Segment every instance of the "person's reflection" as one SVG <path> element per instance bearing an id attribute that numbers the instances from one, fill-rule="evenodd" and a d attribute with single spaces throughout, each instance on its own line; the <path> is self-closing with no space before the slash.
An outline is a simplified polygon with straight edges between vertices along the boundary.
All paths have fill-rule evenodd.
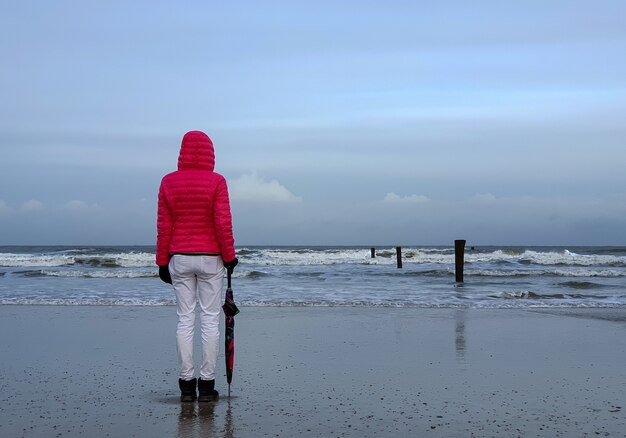
<path id="1" fill-rule="evenodd" d="M 214 423 L 214 417 L 215 403 L 181 403 L 181 407 L 178 422 L 178 437 L 183 438 L 195 436 L 215 436 Z"/>
<path id="2" fill-rule="evenodd" d="M 193 432 L 196 421 L 196 413 L 195 409 L 196 407 L 195 403 L 181 403 L 180 407 L 180 411 L 178 421 L 178 432 L 177 436 L 181 438 L 193 436 Z"/>
<path id="3" fill-rule="evenodd" d="M 215 403 L 212 402 L 208 403 L 198 403 L 198 414 L 199 422 L 200 436 L 214 436 L 215 432 L 214 428 L 215 426 L 214 421 L 214 417 Z"/>

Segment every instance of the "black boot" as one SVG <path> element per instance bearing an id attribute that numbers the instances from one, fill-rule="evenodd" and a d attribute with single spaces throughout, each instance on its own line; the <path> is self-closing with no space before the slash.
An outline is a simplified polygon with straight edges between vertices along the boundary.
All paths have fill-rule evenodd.
<path id="1" fill-rule="evenodd" d="M 190 380 L 185 380 L 179 379 L 179 387 L 181 392 L 181 396 L 180 398 L 181 402 L 191 402 L 195 401 L 196 397 L 196 389 L 197 379 L 195 378 Z"/>
<path id="2" fill-rule="evenodd" d="M 204 380 L 200 378 L 198 381 L 198 392 L 199 390 L 198 402 L 205 402 L 214 401 L 219 398 L 219 393 L 214 388 L 215 380 Z"/>

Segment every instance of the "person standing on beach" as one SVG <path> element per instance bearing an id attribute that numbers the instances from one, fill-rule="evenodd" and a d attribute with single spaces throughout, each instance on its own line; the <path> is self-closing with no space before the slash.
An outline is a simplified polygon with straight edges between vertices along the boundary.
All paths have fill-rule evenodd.
<path id="1" fill-rule="evenodd" d="M 215 371 L 219 346 L 219 319 L 221 308 L 221 295 L 225 270 L 233 271 L 238 262 L 235 252 L 228 189 L 224 176 L 214 172 L 215 158 L 213 143 L 205 133 L 200 131 L 190 131 L 183 136 L 178 162 L 178 170 L 164 176 L 161 182 L 158 198 L 156 263 L 159 267 L 159 276 L 162 281 L 173 285 L 176 296 L 178 321 L 176 335 L 180 368 L 179 383 L 182 401 L 195 401 L 198 388 L 198 402 L 216 400 L 220 395 L 215 389 Z M 202 346 L 202 362 L 198 379 L 194 378 L 193 347 L 196 305 L 199 305 Z"/>

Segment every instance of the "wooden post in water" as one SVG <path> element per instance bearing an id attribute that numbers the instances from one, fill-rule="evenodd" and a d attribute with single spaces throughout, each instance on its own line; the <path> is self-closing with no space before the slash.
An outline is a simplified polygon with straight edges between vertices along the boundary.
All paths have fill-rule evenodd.
<path id="1" fill-rule="evenodd" d="M 397 268 L 402 268 L 402 260 L 401 247 L 399 246 L 397 247 L 396 248 L 397 264 Z"/>
<path id="2" fill-rule="evenodd" d="M 371 258 L 375 258 L 376 256 L 375 248 L 373 246 L 371 249 Z"/>
<path id="3" fill-rule="evenodd" d="M 464 252 L 466 240 L 455 240 L 455 277 L 457 283 L 463 283 L 464 281 L 463 277 L 464 265 Z"/>

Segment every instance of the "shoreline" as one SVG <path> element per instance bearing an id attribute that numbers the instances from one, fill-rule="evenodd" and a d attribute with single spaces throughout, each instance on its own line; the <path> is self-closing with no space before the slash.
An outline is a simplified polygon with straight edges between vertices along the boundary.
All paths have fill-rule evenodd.
<path id="1" fill-rule="evenodd" d="M 622 436 L 626 426 L 626 343 L 626 309 L 459 309 L 324 307 L 244 307 L 236 319 L 235 369 L 231 399 L 227 399 L 222 347 L 218 361 L 216 388 L 223 395 L 215 405 L 181 405 L 178 400 L 175 334 L 176 314 L 172 306 L 32 306 L 0 305 L 1 406 L 0 436 L 192 436 L 202 434 L 231 437 L 276 436 L 526 436 Z"/>

